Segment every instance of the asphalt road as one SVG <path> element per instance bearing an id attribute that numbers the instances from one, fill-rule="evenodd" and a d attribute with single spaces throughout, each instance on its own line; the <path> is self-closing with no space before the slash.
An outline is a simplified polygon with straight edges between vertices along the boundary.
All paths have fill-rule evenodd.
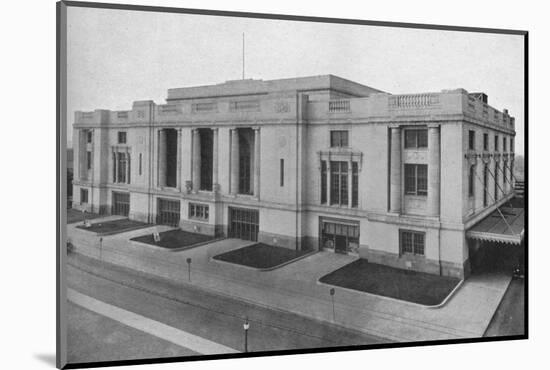
<path id="1" fill-rule="evenodd" d="M 231 298 L 207 292 L 191 286 L 178 284 L 111 264 L 102 264 L 98 261 L 74 254 L 69 258 L 68 275 L 68 287 L 106 303 L 143 316 L 186 332 L 240 351 L 244 351 L 244 320 L 247 316 L 251 326 L 248 332 L 248 351 L 264 351 L 363 345 L 389 341 L 327 323 L 289 313 L 258 306 Z M 134 335 L 136 330 L 83 309 L 69 306 L 69 362 L 108 361 L 123 358 L 139 358 L 194 355 L 192 351 L 161 340 L 148 334 Z M 102 347 L 110 346 L 111 350 Z"/>
<path id="2" fill-rule="evenodd" d="M 490 323 L 486 331 L 484 336 L 488 337 L 501 336 L 522 335 L 525 333 L 524 320 L 524 313 L 525 305 L 524 301 L 525 283 L 524 279 L 513 279 L 510 284 Z"/>

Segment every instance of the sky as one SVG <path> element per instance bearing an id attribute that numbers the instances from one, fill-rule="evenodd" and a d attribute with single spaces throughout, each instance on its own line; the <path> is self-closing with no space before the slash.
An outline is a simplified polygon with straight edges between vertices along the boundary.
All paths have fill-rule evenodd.
<path id="1" fill-rule="evenodd" d="M 157 103 L 164 104 L 168 88 L 215 84 L 242 78 L 242 34 L 245 33 L 245 77 L 265 80 L 306 76 L 332 74 L 394 94 L 436 92 L 446 89 L 464 88 L 470 92 L 485 92 L 489 97 L 489 105 L 500 110 L 507 108 L 510 115 L 516 118 L 516 153 L 523 154 L 524 114 L 524 53 L 522 36 L 451 31 L 428 30 L 228 17 L 68 7 L 67 82 L 68 139 L 70 144 L 75 110 L 89 111 L 96 109 L 129 110 L 134 100 L 153 100 Z"/>

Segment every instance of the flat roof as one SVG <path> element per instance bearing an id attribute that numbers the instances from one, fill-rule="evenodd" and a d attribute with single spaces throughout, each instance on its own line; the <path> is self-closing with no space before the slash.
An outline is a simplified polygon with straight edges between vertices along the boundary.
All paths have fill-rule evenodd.
<path id="1" fill-rule="evenodd" d="M 524 199 L 519 197 L 514 197 L 503 204 L 472 227 L 467 231 L 466 236 L 471 239 L 500 242 L 514 244 L 521 244 L 524 234 Z"/>
<path id="2" fill-rule="evenodd" d="M 332 90 L 343 92 L 358 97 L 365 97 L 374 93 L 383 93 L 383 91 L 349 80 L 329 74 L 325 75 L 269 80 L 254 79 L 232 80 L 220 84 L 175 88 L 168 89 L 167 101 L 191 99 L 211 98 L 223 96 L 254 95 L 281 92 L 299 91 Z"/>

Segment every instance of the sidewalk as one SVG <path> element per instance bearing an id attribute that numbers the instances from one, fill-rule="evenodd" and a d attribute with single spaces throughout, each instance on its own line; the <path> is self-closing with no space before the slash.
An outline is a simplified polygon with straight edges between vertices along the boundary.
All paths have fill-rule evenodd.
<path id="1" fill-rule="evenodd" d="M 372 335 L 402 342 L 460 338 L 482 337 L 510 281 L 510 277 L 496 274 L 470 277 L 443 308 L 432 309 L 358 292 L 348 291 L 336 288 L 335 301 L 335 320 L 328 287 L 317 283 L 320 277 L 353 261 L 355 257 L 324 252 L 320 252 L 272 271 L 256 271 L 236 265 L 218 263 L 210 258 L 215 255 L 253 243 L 236 239 L 226 239 L 181 252 L 164 250 L 129 241 L 130 238 L 152 232 L 170 230 L 168 226 L 157 226 L 104 237 L 100 248 L 99 237 L 68 224 L 68 234 L 78 253 L 134 269 L 198 287 L 260 305 L 282 310 L 333 323 Z M 187 258 L 191 258 L 191 280 L 189 283 Z"/>

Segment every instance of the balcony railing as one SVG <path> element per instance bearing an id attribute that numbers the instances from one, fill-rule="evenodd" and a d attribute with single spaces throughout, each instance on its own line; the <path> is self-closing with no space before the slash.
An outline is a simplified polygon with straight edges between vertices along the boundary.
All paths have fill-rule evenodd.
<path id="1" fill-rule="evenodd" d="M 348 100 L 331 100 L 333 101 L 329 101 L 329 113 L 345 112 L 349 112 L 351 111 L 350 106 L 350 101 Z"/>
<path id="2" fill-rule="evenodd" d="M 421 108 L 435 105 L 439 103 L 439 94 L 411 94 L 407 95 L 389 96 L 389 106 L 392 108 Z"/>

